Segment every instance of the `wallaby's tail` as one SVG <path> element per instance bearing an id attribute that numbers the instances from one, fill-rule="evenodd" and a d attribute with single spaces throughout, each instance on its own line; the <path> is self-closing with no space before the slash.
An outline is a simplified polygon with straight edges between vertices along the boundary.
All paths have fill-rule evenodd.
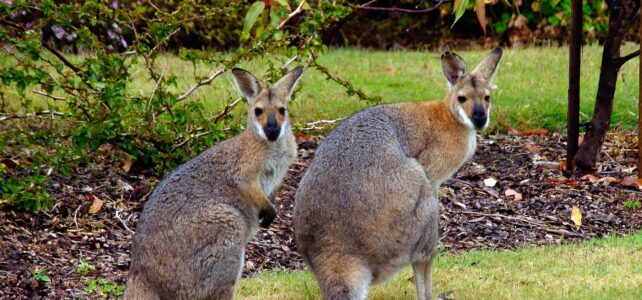
<path id="1" fill-rule="evenodd" d="M 372 272 L 357 259 L 352 257 L 346 256 L 330 255 L 333 257 L 317 257 L 317 259 L 313 259 L 315 267 L 314 271 L 322 291 L 325 300 L 345 300 L 366 299 L 367 290 L 372 278 Z"/>
<path id="2" fill-rule="evenodd" d="M 135 275 L 131 275 L 128 280 L 126 288 L 123 299 L 126 300 L 160 300 L 159 295 L 153 291 L 145 281 L 139 276 Z"/>

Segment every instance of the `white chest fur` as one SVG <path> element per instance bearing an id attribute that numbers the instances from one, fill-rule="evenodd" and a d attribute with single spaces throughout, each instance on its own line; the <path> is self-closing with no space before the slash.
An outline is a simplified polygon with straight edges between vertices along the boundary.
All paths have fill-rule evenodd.
<path id="1" fill-rule="evenodd" d="M 471 131 L 468 135 L 466 143 L 465 156 L 463 163 L 464 163 L 471 159 L 471 158 L 474 154 L 476 149 L 476 135 L 475 131 Z"/>
<path id="2" fill-rule="evenodd" d="M 291 150 L 286 147 L 270 147 L 267 160 L 264 164 L 260 179 L 265 195 L 271 195 L 280 183 L 288 168 L 294 160 L 296 152 Z"/>

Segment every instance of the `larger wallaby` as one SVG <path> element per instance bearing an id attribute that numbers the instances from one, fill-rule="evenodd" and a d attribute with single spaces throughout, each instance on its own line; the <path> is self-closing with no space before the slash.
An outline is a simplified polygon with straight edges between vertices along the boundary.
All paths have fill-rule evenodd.
<path id="1" fill-rule="evenodd" d="M 296 157 L 296 144 L 290 127 L 287 105 L 291 92 L 304 71 L 298 66 L 271 87 L 262 87 L 253 75 L 246 71 L 236 68 L 232 70 L 238 89 L 250 102 L 247 117 L 247 129 L 237 136 L 217 144 L 178 168 L 158 184 L 142 212 L 132 244 L 132 261 L 125 295 L 125 299 L 233 299 L 236 282 L 242 270 L 245 245 L 256 234 L 259 225 L 269 227 L 277 212 L 268 199 L 280 183 L 290 165 Z"/>
<path id="2" fill-rule="evenodd" d="M 440 184 L 447 179 L 473 155 L 476 147 L 476 131 L 488 127 L 491 103 L 490 93 L 494 86 L 491 82 L 502 54 L 501 49 L 496 48 L 471 73 L 467 72 L 465 62 L 457 55 L 448 51 L 441 56 L 442 69 L 451 89 L 442 101 L 403 103 L 369 108 L 354 115 L 340 124 L 321 145 L 295 196 L 294 227 L 298 250 L 315 275 L 325 299 L 365 299 L 369 284 L 381 282 L 406 265 L 412 264 L 418 299 L 432 299 L 431 264 L 437 250 L 438 239 L 439 203 L 436 193 Z"/>

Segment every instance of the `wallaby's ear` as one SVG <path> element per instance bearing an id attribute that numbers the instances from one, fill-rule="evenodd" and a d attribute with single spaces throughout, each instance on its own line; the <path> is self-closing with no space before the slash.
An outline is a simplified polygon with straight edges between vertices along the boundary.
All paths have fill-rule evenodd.
<path id="1" fill-rule="evenodd" d="M 441 63 L 443 72 L 449 84 L 449 87 L 455 84 L 456 81 L 461 78 L 466 74 L 466 64 L 460 56 L 453 52 L 447 50 L 441 57 Z"/>
<path id="2" fill-rule="evenodd" d="M 489 55 L 481 61 L 478 65 L 471 73 L 480 76 L 486 80 L 487 82 L 491 83 L 493 79 L 495 74 L 501 57 L 503 52 L 501 48 L 496 48 L 491 51 Z"/>
<path id="3" fill-rule="evenodd" d="M 239 92 L 249 100 L 254 96 L 261 90 L 261 86 L 257 79 L 249 72 L 240 68 L 233 68 L 232 73 L 234 77 Z"/>
<path id="4" fill-rule="evenodd" d="M 303 69 L 300 65 L 289 72 L 283 77 L 273 86 L 274 90 L 281 95 L 285 96 L 286 99 L 288 99 L 294 90 L 303 73 Z"/>

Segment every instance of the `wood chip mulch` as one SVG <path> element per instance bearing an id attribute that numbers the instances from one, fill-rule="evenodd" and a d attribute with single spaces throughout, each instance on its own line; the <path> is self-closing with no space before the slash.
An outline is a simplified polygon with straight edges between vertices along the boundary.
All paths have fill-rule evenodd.
<path id="1" fill-rule="evenodd" d="M 637 144 L 635 132 L 619 131 L 607 136 L 598 172 L 581 178 L 564 177 L 558 164 L 565 159 L 565 138 L 557 133 L 541 136 L 521 136 L 498 134 L 480 138 L 475 157 L 438 191 L 442 205 L 440 227 L 444 249 L 453 252 L 475 249 L 511 249 L 524 246 L 577 242 L 610 234 L 628 234 L 642 229 L 642 209 L 635 209 L 634 202 L 641 203 L 642 191 L 626 177 L 636 176 Z M 116 287 L 125 283 L 129 266 L 130 244 L 142 206 L 157 178 L 128 175 L 114 168 L 88 169 L 72 175 L 51 180 L 48 191 L 56 200 L 54 210 L 35 214 L 0 211 L 0 299 L 19 299 L 100 298 L 116 294 L 110 285 Z M 256 238 L 247 246 L 244 277 L 265 269 L 299 269 L 305 267 L 296 251 L 291 225 L 293 198 L 298 182 L 310 163 L 318 144 L 314 140 L 300 143 L 299 161 L 290 168 L 288 175 L 275 200 L 279 215 L 269 230 L 261 230 Z M 582 223 L 579 229 L 570 217 L 574 206 L 582 213 Z M 33 273 L 46 267 L 45 273 L 50 282 L 35 279 Z M 82 274 L 81 261 L 96 267 Z M 103 202 L 97 213 L 92 205 L 98 199 Z M 91 280 L 99 281 L 98 288 L 91 288 Z"/>

